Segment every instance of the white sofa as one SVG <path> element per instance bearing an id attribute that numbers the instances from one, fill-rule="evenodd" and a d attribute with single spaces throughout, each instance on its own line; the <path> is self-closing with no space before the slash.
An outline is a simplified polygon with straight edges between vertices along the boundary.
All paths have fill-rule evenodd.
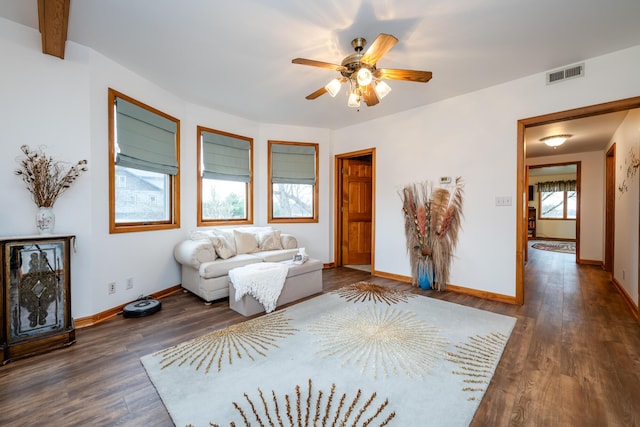
<path id="1" fill-rule="evenodd" d="M 291 260 L 298 251 L 297 239 L 292 235 L 283 233 L 270 227 L 239 227 L 235 228 L 222 228 L 191 232 L 188 238 L 178 243 L 174 249 L 174 257 L 181 265 L 182 287 L 208 302 L 229 296 L 228 283 L 228 273 L 230 269 L 258 262 L 278 262 Z"/>

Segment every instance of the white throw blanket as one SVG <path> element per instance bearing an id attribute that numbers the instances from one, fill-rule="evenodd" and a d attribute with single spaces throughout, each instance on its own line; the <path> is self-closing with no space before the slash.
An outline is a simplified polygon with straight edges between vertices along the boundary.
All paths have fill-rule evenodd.
<path id="1" fill-rule="evenodd" d="M 244 295 L 248 294 L 252 296 L 264 306 L 266 312 L 270 313 L 276 308 L 276 304 L 285 282 L 288 271 L 288 267 L 281 263 L 261 262 L 233 269 L 229 271 L 229 277 L 235 289 L 235 300 L 239 301 Z"/>

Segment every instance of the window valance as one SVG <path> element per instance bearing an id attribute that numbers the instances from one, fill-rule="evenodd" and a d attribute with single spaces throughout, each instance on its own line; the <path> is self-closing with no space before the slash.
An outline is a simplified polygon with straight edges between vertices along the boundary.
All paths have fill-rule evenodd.
<path id="1" fill-rule="evenodd" d="M 537 192 L 541 193 L 544 192 L 572 191 L 576 191 L 577 186 L 576 185 L 576 180 L 568 180 L 564 181 L 559 181 L 537 182 Z"/>

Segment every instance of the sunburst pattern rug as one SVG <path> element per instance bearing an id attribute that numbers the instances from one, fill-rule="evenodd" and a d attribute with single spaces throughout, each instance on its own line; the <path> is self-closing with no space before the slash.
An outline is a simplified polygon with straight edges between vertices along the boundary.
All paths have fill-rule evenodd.
<path id="1" fill-rule="evenodd" d="M 539 242 L 532 244 L 533 248 L 542 250 L 572 254 L 576 254 L 576 243 L 571 241 L 546 241 L 544 242 Z"/>
<path id="2" fill-rule="evenodd" d="M 465 426 L 469 424 L 488 386 L 515 323 L 514 318 L 446 302 L 365 282 L 360 282 L 281 310 L 216 331 L 142 358 L 142 362 L 174 422 L 178 426 L 436 426 Z"/>

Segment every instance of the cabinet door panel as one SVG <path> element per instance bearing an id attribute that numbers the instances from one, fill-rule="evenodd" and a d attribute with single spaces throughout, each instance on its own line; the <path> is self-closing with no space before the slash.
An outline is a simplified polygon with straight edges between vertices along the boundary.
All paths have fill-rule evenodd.
<path id="1" fill-rule="evenodd" d="M 7 332 L 7 338 L 10 343 L 65 328 L 65 302 L 67 298 L 66 291 L 65 241 L 32 242 L 24 242 L 9 244 L 7 250 L 9 268 L 7 281 L 8 285 L 7 318 L 11 322 L 11 327 Z"/>

